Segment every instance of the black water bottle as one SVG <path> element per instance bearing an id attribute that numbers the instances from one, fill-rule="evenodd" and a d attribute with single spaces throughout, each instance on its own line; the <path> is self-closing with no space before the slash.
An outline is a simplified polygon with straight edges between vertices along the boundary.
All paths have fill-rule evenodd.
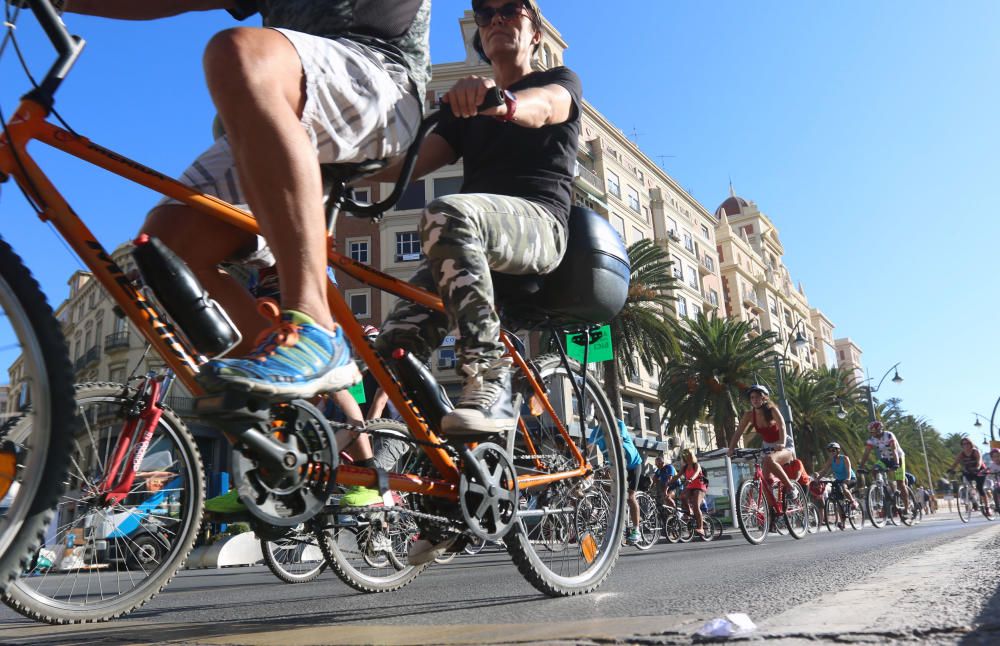
<path id="1" fill-rule="evenodd" d="M 199 352 L 208 356 L 219 356 L 231 349 L 241 340 L 240 334 L 222 307 L 211 298 L 185 263 L 157 238 L 144 234 L 135 240 L 132 253 L 145 285 L 150 288 L 167 313 Z"/>
<path id="2" fill-rule="evenodd" d="M 401 380 L 404 392 L 410 396 L 425 419 L 429 427 L 435 430 L 440 429 L 441 419 L 455 408 L 454 407 L 444 389 L 436 380 L 428 368 L 409 352 L 401 348 L 397 348 L 392 353 L 393 364 L 397 377 Z"/>

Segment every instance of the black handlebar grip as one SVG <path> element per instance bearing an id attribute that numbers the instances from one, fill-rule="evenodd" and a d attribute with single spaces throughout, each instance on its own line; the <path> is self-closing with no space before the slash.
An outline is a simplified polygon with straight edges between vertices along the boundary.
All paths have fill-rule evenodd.
<path id="1" fill-rule="evenodd" d="M 503 90 L 495 86 L 488 90 L 483 102 L 477 107 L 477 111 L 481 112 L 485 110 L 498 107 L 505 104 L 505 96 Z M 450 104 L 443 102 L 439 102 L 438 106 L 442 113 L 451 115 L 452 112 Z"/>

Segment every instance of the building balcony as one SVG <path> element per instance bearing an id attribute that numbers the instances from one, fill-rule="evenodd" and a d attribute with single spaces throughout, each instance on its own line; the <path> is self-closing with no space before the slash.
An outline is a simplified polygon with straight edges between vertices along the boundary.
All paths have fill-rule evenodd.
<path id="1" fill-rule="evenodd" d="M 129 348 L 129 339 L 130 335 L 128 331 L 123 331 L 110 334 L 106 336 L 104 347 L 105 352 L 110 352 Z"/>
<path id="2" fill-rule="evenodd" d="M 698 269 L 700 274 L 705 275 L 710 275 L 714 274 L 715 270 L 715 264 L 713 260 L 710 256 L 706 255 L 701 260 L 698 264 Z"/>
<path id="3" fill-rule="evenodd" d="M 100 346 L 94 345 L 79 357 L 75 360 L 74 369 L 77 372 L 84 370 L 98 363 L 101 355 Z"/>
<path id="4" fill-rule="evenodd" d="M 599 192 L 604 193 L 604 184 L 596 173 L 577 161 L 576 168 L 576 176 L 586 182 L 591 186 L 598 189 Z"/>

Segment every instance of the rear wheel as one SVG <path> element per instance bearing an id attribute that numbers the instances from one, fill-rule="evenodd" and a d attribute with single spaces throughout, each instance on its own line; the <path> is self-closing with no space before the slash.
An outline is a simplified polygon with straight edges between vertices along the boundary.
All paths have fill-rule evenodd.
<path id="1" fill-rule="evenodd" d="M 783 503 L 784 519 L 789 532 L 793 538 L 800 539 L 804 537 L 808 530 L 808 511 L 805 492 L 797 482 L 793 482 L 792 487 L 796 489 L 799 494 L 795 497 L 787 493 L 783 498 Z"/>
<path id="2" fill-rule="evenodd" d="M 56 624 L 102 621 L 121 616 L 144 604 L 162 589 L 178 571 L 191 550 L 200 527 L 204 492 L 204 473 L 195 441 L 184 423 L 171 409 L 164 407 L 128 496 L 118 503 L 104 503 L 94 492 L 106 472 L 110 455 L 127 421 L 126 412 L 133 406 L 135 390 L 118 384 L 100 383 L 77 386 L 77 412 L 81 424 L 73 439 L 74 455 L 66 494 L 62 496 L 39 557 L 44 556 L 54 564 L 40 572 L 32 566 L 5 591 L 4 603 L 28 617 Z"/>
<path id="3" fill-rule="evenodd" d="M 838 521 L 838 508 L 837 501 L 832 498 L 828 498 L 824 506 L 824 519 L 827 529 L 832 532 L 836 526 Z"/>
<path id="4" fill-rule="evenodd" d="M 761 488 L 759 480 L 746 480 L 740 486 L 737 497 L 737 514 L 739 527 L 745 539 L 753 545 L 759 545 L 764 541 L 770 528 L 770 508 Z"/>
<path id="5" fill-rule="evenodd" d="M 619 553 L 626 505 L 625 472 L 621 439 L 610 405 L 600 383 L 589 372 L 583 379 L 576 361 L 569 360 L 570 373 L 557 355 L 545 355 L 533 362 L 552 408 L 591 470 L 589 476 L 575 477 L 524 489 L 530 511 L 544 510 L 543 516 L 525 515 L 518 518 L 505 540 L 508 551 L 522 575 L 539 590 L 550 596 L 569 596 L 589 592 L 599 586 L 611 572 Z M 514 388 L 528 403 L 515 431 L 508 436 L 508 452 L 519 476 L 543 475 L 574 470 L 578 465 L 571 447 L 522 375 Z M 552 551 L 542 530 L 549 515 L 558 515 L 571 524 L 564 549 Z M 584 420 L 580 420 L 575 386 L 582 387 L 587 404 Z M 580 430 L 582 426 L 586 434 L 585 443 Z"/>
<path id="6" fill-rule="evenodd" d="M 387 510 L 374 506 L 353 514 L 325 513 L 321 521 L 327 526 L 318 526 L 316 532 L 320 547 L 327 563 L 333 572 L 350 587 L 363 592 L 382 592 L 398 590 L 416 578 L 426 565 L 412 566 L 407 563 L 407 553 L 410 543 L 419 535 L 419 528 L 411 515 L 404 511 Z M 382 468 L 400 473 L 418 473 L 423 459 L 422 452 L 410 446 L 398 443 L 409 437 L 405 424 L 391 419 L 379 419 L 366 422 L 366 430 L 382 433 L 375 436 L 375 460 Z M 411 505 L 412 497 L 403 501 L 402 506 Z"/>
<path id="7" fill-rule="evenodd" d="M 848 522 L 851 526 L 853 530 L 859 530 L 863 528 L 864 517 L 862 512 L 858 507 L 853 505 L 849 501 L 845 500 L 841 503 L 843 512 L 846 516 Z"/>
<path id="8" fill-rule="evenodd" d="M 870 521 L 874 527 L 881 528 L 885 526 L 887 518 L 887 504 L 883 487 L 878 484 L 874 484 L 869 487 L 867 494 L 867 507 Z"/>
<path id="9" fill-rule="evenodd" d="M 71 438 L 76 431 L 72 374 L 65 343 L 58 324 L 37 283 L 10 247 L 0 238 L 0 371 L 8 377 L 8 403 L 0 413 L 0 589 L 37 561 L 38 552 L 64 484 L 72 447 Z"/>
<path id="10" fill-rule="evenodd" d="M 724 530 L 722 522 L 713 516 L 706 516 L 706 524 L 711 528 L 711 532 L 714 539 L 719 539 L 723 536 Z M 709 530 L 706 527 L 706 534 Z"/>
<path id="11" fill-rule="evenodd" d="M 291 584 L 307 583 L 314 580 L 326 569 L 327 565 L 314 533 L 305 530 L 303 525 L 293 530 L 289 536 L 276 540 L 261 539 L 260 543 L 265 563 L 274 575 L 282 581 Z"/>
<path id="12" fill-rule="evenodd" d="M 969 493 L 969 488 L 964 485 L 959 487 L 957 497 L 957 507 L 960 520 L 964 523 L 968 523 L 970 520 L 973 512 L 971 499 Z"/>
<path id="13" fill-rule="evenodd" d="M 670 515 L 664 522 L 664 535 L 668 542 L 673 543 L 677 543 L 681 541 L 682 533 L 682 524 L 675 515 Z"/>

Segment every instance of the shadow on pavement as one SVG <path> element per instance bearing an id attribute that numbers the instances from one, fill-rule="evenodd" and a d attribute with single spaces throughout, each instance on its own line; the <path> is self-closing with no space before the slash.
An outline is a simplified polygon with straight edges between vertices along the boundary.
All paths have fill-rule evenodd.
<path id="1" fill-rule="evenodd" d="M 365 608 L 346 611 L 314 612 L 307 616 L 250 620 L 228 620 L 187 624 L 159 623 L 155 620 L 160 611 L 145 611 L 141 619 L 105 624 L 42 629 L 28 628 L 21 634 L 0 636 L 0 644 L 44 643 L 48 646 L 66 646 L 84 643 L 99 643 L 103 645 L 155 643 L 173 641 L 185 642 L 225 636 L 299 629 L 326 625 L 374 623 L 403 616 L 425 615 L 440 612 L 441 604 L 438 600 L 413 603 L 393 603 L 381 608 Z M 540 595 L 524 595 L 470 599 L 462 602 L 465 609 L 485 609 L 537 602 Z M 174 614 L 179 612 L 212 609 L 246 608 L 245 604 L 233 603 L 191 606 L 176 606 L 162 610 L 163 614 Z"/>

